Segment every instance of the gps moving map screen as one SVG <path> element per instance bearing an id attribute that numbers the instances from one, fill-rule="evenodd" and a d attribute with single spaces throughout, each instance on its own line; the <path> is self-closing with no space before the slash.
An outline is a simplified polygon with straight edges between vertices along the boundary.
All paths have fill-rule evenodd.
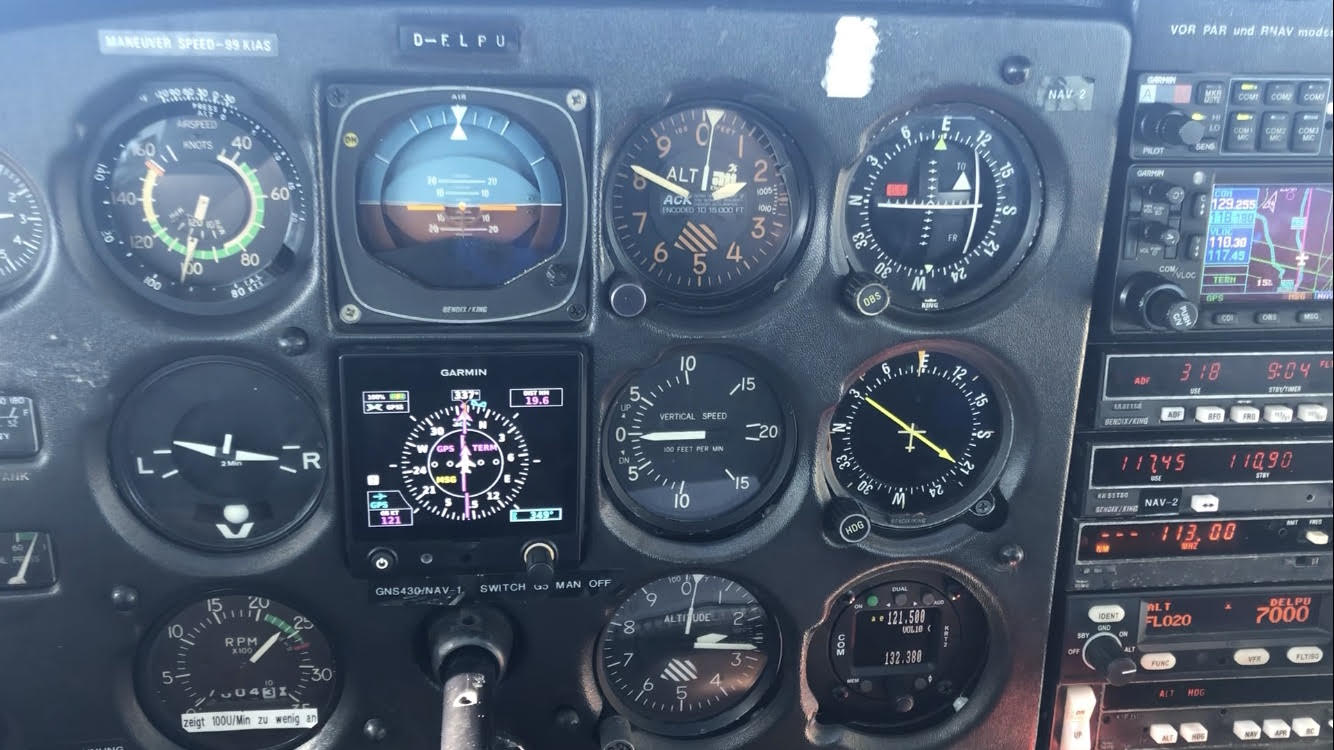
<path id="1" fill-rule="evenodd" d="M 1334 274 L 1334 252 L 1331 248 L 1331 184 L 1215 185 L 1212 192 L 1202 279 L 1202 298 L 1205 303 L 1262 302 L 1276 300 L 1328 300 L 1333 298 L 1331 279 Z"/>

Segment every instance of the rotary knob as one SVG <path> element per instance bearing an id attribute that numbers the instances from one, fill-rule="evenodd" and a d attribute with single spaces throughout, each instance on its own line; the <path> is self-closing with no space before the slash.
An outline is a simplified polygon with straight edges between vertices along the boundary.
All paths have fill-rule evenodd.
<path id="1" fill-rule="evenodd" d="M 1190 147 L 1199 143 L 1207 133 L 1204 122 L 1194 119 L 1185 111 L 1168 106 L 1148 107 L 1138 122 L 1137 133 L 1143 141 L 1156 145 L 1183 146 Z"/>
<path id="2" fill-rule="evenodd" d="M 1134 275 L 1123 287 L 1119 295 L 1120 306 L 1123 313 L 1144 327 L 1157 330 L 1163 329 L 1181 332 L 1193 329 L 1199 319 L 1199 306 L 1187 297 L 1180 286 L 1156 274 L 1143 273 Z"/>
<path id="3" fill-rule="evenodd" d="M 1120 686 L 1129 683 L 1138 670 L 1135 662 L 1125 652 L 1121 642 L 1113 633 L 1097 633 L 1085 642 L 1082 653 L 1084 663 L 1091 669 L 1097 672 L 1110 684 Z"/>

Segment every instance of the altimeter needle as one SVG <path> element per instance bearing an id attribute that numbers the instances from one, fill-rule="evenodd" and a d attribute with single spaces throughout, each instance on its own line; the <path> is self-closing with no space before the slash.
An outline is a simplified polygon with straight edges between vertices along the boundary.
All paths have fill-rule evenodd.
<path id="1" fill-rule="evenodd" d="M 940 447 L 926 437 L 924 433 L 913 427 L 870 397 L 864 397 L 864 400 L 878 411 L 896 423 L 912 437 L 916 438 L 933 451 L 941 458 L 951 462 L 957 463 L 948 451 Z"/>
<path id="2" fill-rule="evenodd" d="M 681 197 L 686 198 L 690 198 L 690 191 L 687 189 L 638 165 L 632 164 L 630 168 L 632 172 L 648 181 Z"/>

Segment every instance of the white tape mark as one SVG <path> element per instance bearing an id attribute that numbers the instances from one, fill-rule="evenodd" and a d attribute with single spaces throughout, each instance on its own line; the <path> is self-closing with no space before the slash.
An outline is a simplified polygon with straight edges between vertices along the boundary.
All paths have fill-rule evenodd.
<path id="1" fill-rule="evenodd" d="M 830 54 L 826 61 L 825 74 L 821 84 L 829 98 L 865 98 L 870 92 L 874 82 L 874 61 L 880 45 L 876 19 L 868 17 L 844 16 L 837 21 Z"/>

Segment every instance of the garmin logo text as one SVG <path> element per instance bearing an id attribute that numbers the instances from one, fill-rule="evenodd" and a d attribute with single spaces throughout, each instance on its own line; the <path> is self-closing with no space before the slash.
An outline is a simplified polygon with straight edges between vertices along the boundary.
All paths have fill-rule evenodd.
<path id="1" fill-rule="evenodd" d="M 440 370 L 440 376 L 445 377 L 484 377 L 488 375 L 487 368 L 444 368 Z"/>

